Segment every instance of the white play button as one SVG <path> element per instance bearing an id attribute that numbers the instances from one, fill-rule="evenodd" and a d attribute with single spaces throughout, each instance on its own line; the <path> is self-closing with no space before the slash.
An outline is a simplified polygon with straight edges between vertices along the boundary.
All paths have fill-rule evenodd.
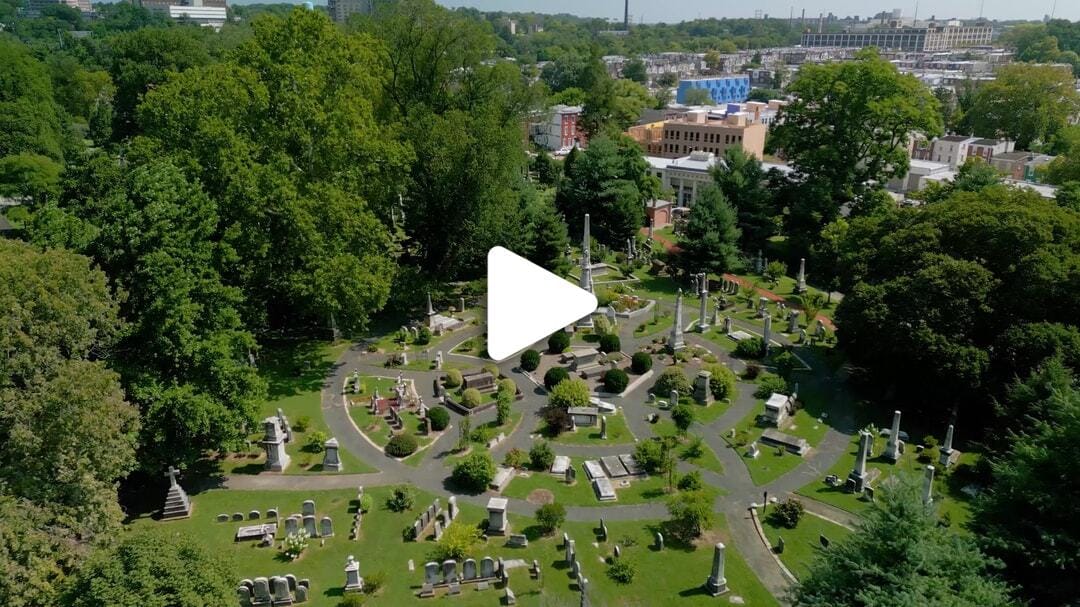
<path id="1" fill-rule="evenodd" d="M 574 285 L 560 277 L 502 247 L 494 247 L 488 251 L 487 266 L 487 352 L 492 359 L 500 361 L 595 311 L 598 305 L 595 295 Z"/>

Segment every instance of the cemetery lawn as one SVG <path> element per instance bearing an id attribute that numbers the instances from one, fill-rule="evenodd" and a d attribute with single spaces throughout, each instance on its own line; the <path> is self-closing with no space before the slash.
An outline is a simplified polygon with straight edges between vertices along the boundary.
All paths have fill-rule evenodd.
<path id="1" fill-rule="evenodd" d="M 532 492 L 539 489 L 548 491 L 554 496 L 554 500 L 567 506 L 599 507 L 616 504 L 637 504 L 666 499 L 666 479 L 662 476 L 650 476 L 644 479 L 632 480 L 629 487 L 620 487 L 620 479 L 611 479 L 616 492 L 618 500 L 610 502 L 602 502 L 598 500 L 582 464 L 588 458 L 572 457 L 570 462 L 578 475 L 574 485 L 567 485 L 562 475 L 554 475 L 549 472 L 529 471 L 527 478 L 519 475 L 512 480 L 503 492 L 503 496 L 527 500 Z"/>
<path id="2" fill-rule="evenodd" d="M 735 448 L 748 469 L 755 485 L 766 484 L 795 469 L 804 459 L 785 450 L 782 455 L 777 455 L 777 448 L 763 443 L 758 443 L 760 454 L 756 459 L 745 456 L 750 443 L 759 439 L 763 431 L 770 426 L 757 422 L 757 416 L 764 413 L 764 401 L 758 400 L 753 409 L 735 426 L 736 434 L 734 441 L 725 433 L 722 437 Z M 805 439 L 813 448 L 821 441 L 828 429 L 827 423 L 817 421 L 804 406 L 790 416 L 780 431 L 790 435 Z"/>
<path id="3" fill-rule="evenodd" d="M 700 444 L 700 454 L 696 457 L 691 457 L 692 444 L 698 436 L 691 430 L 687 436 L 681 437 L 679 446 L 677 448 L 677 455 L 680 460 L 719 474 L 724 474 L 724 468 L 712 448 L 702 440 Z M 678 436 L 678 430 L 670 420 L 663 420 L 654 425 L 654 433 L 658 436 Z"/>
<path id="4" fill-rule="evenodd" d="M 373 415 L 367 407 L 358 403 L 349 408 L 350 417 L 361 431 L 370 441 L 384 449 L 394 433 L 382 415 Z M 421 449 L 438 438 L 439 434 L 434 432 L 430 436 L 424 434 L 422 421 L 414 410 L 406 410 L 400 413 L 403 424 L 403 432 L 409 432 L 416 438 Z"/>
<path id="5" fill-rule="evenodd" d="M 373 605 L 407 605 L 424 603 L 415 597 L 423 580 L 423 568 L 435 545 L 433 541 L 403 542 L 402 533 L 435 496 L 418 491 L 413 510 L 394 514 L 384 506 L 391 487 L 371 487 L 365 492 L 373 498 L 372 510 L 366 514 L 359 540 L 348 539 L 355 489 L 324 491 L 257 491 L 211 490 L 193 496 L 194 508 L 192 518 L 162 523 L 146 516 L 131 523 L 133 529 L 159 527 L 194 537 L 204 547 L 227 558 L 235 568 L 236 579 L 292 573 L 299 578 L 310 578 L 313 592 L 308 604 L 314 607 L 336 607 L 340 601 L 344 580 L 343 567 L 349 554 L 357 556 L 364 579 L 384 577 L 382 589 L 367 602 Z M 726 574 L 732 595 L 743 597 L 747 606 L 776 606 L 777 602 L 758 581 L 731 542 L 722 517 L 718 515 L 717 527 L 693 546 L 681 546 L 669 539 L 663 552 L 653 549 L 653 532 L 660 529 L 660 521 L 608 521 L 609 541 L 598 543 L 596 522 L 570 522 L 552 536 L 541 536 L 528 517 L 510 514 L 511 531 L 528 535 L 530 542 L 527 548 L 506 548 L 503 538 L 490 538 L 470 551 L 469 556 L 539 561 L 542 568 L 541 580 L 531 580 L 525 567 L 511 570 L 511 585 L 521 605 L 577 604 L 579 593 L 562 556 L 561 531 L 565 531 L 576 540 L 580 563 L 590 582 L 590 598 L 595 605 L 717 605 L 717 600 L 700 590 L 709 573 L 715 541 L 727 543 Z M 336 534 L 322 546 L 316 538 L 298 560 L 290 562 L 275 548 L 259 548 L 255 542 L 234 543 L 233 536 L 241 523 L 216 523 L 216 514 L 278 507 L 283 515 L 299 511 L 303 499 L 314 499 L 318 517 L 331 516 Z M 623 558 L 635 563 L 638 573 L 629 585 L 617 584 L 607 577 L 604 562 L 616 542 L 622 544 Z M 484 607 L 502 603 L 502 588 L 476 592 L 474 585 L 463 585 L 462 595 L 451 599 L 455 606 Z M 462 500 L 460 516 L 455 524 L 476 525 L 487 517 L 482 508 Z M 435 602 L 441 603 L 446 590 L 439 590 Z M 409 572 L 408 561 L 413 560 L 414 570 Z"/>
<path id="6" fill-rule="evenodd" d="M 761 520 L 763 530 L 771 546 L 776 547 L 781 536 L 785 542 L 784 552 L 778 555 L 783 563 L 798 578 L 806 573 L 810 564 L 821 549 L 819 537 L 823 535 L 833 542 L 843 539 L 852 534 L 852 530 L 806 512 L 794 530 L 773 524 L 767 514 Z"/>
<path id="7" fill-rule="evenodd" d="M 268 399 L 260 406 L 259 419 L 276 414 L 278 408 L 282 409 L 294 429 L 294 439 L 285 448 L 292 459 L 284 474 L 322 473 L 323 453 L 304 450 L 307 439 L 313 432 L 321 432 L 330 438 L 321 410 L 321 394 L 326 378 L 338 357 L 351 346 L 350 342 L 335 343 L 311 341 L 299 342 L 291 341 L 267 347 L 258 363 L 260 375 L 268 382 Z M 234 454 L 221 461 L 221 472 L 225 474 L 257 474 L 263 471 L 265 455 L 258 443 L 263 435 L 260 422 L 259 431 L 249 436 L 252 446 L 248 451 Z M 358 473 L 375 472 L 375 468 L 361 461 L 345 448 L 339 451 L 345 473 Z M 340 392 L 341 386 L 325 386 L 335 394 Z M 304 431 L 297 429 L 304 420 L 308 423 Z"/>
<path id="8" fill-rule="evenodd" d="M 947 471 L 943 471 L 934 458 L 933 464 L 936 469 L 933 493 L 938 516 L 948 516 L 954 529 L 963 529 L 970 518 L 970 498 L 960 490 L 966 485 L 964 470 L 969 470 L 982 455 L 975 452 L 963 452 L 960 460 Z M 835 473 L 843 482 L 854 466 L 858 449 L 858 435 L 849 444 L 849 449 L 831 468 L 817 479 L 797 490 L 798 494 L 829 504 L 859 515 L 872 506 L 871 502 L 844 491 L 843 486 L 834 488 L 824 483 L 824 477 Z M 883 471 L 873 485 L 877 489 L 883 481 L 898 470 L 917 475 L 921 481 L 926 464 L 918 461 L 913 442 L 908 444 L 900 460 L 895 464 L 881 457 L 886 445 L 886 437 L 876 436 L 873 449 L 874 457 L 868 459 L 866 467 L 879 469 Z"/>
<path id="9" fill-rule="evenodd" d="M 463 341 L 454 346 L 450 353 L 470 356 L 487 359 L 486 344 L 486 339 L 482 336 L 474 336 Z"/>
<path id="10" fill-rule="evenodd" d="M 673 324 L 673 316 L 669 313 L 660 313 L 663 315 L 658 319 L 653 317 L 634 328 L 633 335 L 636 337 L 644 337 L 670 330 Z"/>
<path id="11" fill-rule="evenodd" d="M 633 444 L 636 440 L 627 423 L 623 411 L 619 410 L 615 414 L 606 414 L 608 439 L 601 439 L 601 433 L 599 423 L 592 427 L 581 427 L 574 431 L 567 430 L 554 437 L 549 437 L 550 442 L 558 444 L 581 445 L 604 445 Z M 537 433 L 544 433 L 547 427 L 542 424 Z"/>

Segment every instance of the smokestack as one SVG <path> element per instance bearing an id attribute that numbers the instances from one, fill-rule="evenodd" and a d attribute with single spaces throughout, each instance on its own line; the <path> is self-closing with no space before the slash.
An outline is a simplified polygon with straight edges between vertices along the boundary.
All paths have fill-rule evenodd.
<path id="1" fill-rule="evenodd" d="M 625 0 L 624 7 L 624 30 L 629 32 L 629 0 Z"/>
<path id="2" fill-rule="evenodd" d="M 823 33 L 824 23 L 824 13 L 819 13 L 819 17 L 818 32 L 819 34 Z"/>
<path id="3" fill-rule="evenodd" d="M 801 27 L 805 27 L 805 8 L 802 8 L 801 13 L 801 18 L 800 23 Z"/>

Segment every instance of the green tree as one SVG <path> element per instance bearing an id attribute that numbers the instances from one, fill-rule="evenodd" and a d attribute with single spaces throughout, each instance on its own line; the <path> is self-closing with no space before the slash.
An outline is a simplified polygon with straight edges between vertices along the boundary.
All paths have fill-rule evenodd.
<path id="1" fill-rule="evenodd" d="M 724 152 L 721 161 L 714 166 L 712 174 L 715 183 L 726 199 L 736 210 L 738 222 L 740 248 L 749 253 L 763 248 L 767 240 L 777 233 L 777 222 L 775 218 L 779 213 L 774 206 L 772 195 L 766 187 L 767 177 L 759 159 L 737 147 L 729 147 Z"/>
<path id="2" fill-rule="evenodd" d="M 466 456 L 455 465 L 452 474 L 452 480 L 459 486 L 467 490 L 478 493 L 484 491 L 495 476 L 495 464 L 490 454 L 486 452 L 475 452 Z"/>
<path id="3" fill-rule="evenodd" d="M 469 557 L 483 539 L 482 531 L 476 527 L 467 525 L 459 521 L 450 524 L 444 531 L 442 536 L 437 542 L 431 558 L 440 562 L 449 559 L 460 560 Z"/>
<path id="4" fill-rule="evenodd" d="M 0 39 L 0 91 L 0 130 L 4 135 L 0 139 L 0 157 L 24 153 L 47 157 L 55 161 L 61 161 L 63 157 L 65 123 L 62 118 L 62 110 L 54 100 L 53 88 L 46 66 L 32 55 L 29 49 L 9 35 Z"/>
<path id="5" fill-rule="evenodd" d="M 602 137 L 591 140 L 588 148 L 571 162 L 569 156 L 564 165 L 565 178 L 556 196 L 556 205 L 577 233 L 582 225 L 584 214 L 590 214 L 592 234 L 599 241 L 613 247 L 623 247 L 628 238 L 633 238 L 644 222 L 644 202 L 658 194 L 659 186 L 657 179 L 648 174 L 648 167 L 637 144 L 626 136 L 615 138 Z"/>
<path id="6" fill-rule="evenodd" d="M 529 453 L 530 464 L 535 471 L 546 471 L 550 469 L 554 462 L 555 454 L 551 448 L 549 443 L 545 441 L 540 441 L 532 446 Z"/>
<path id="7" fill-rule="evenodd" d="M 541 505 L 536 511 L 535 518 L 537 524 L 545 533 L 549 534 L 556 530 L 565 522 L 566 516 L 566 509 L 561 503 L 553 502 Z"/>
<path id="8" fill-rule="evenodd" d="M 921 480 L 902 476 L 898 482 L 885 485 L 878 490 L 875 505 L 864 516 L 855 533 L 842 540 L 834 540 L 827 549 L 820 552 L 794 590 L 794 604 L 800 607 L 823 606 L 831 607 L 902 604 L 919 605 L 942 604 L 974 606 L 1000 606 L 1013 605 L 1008 588 L 994 576 L 994 563 L 979 552 L 971 538 L 939 526 L 933 510 L 924 506 L 921 497 Z"/>
<path id="9" fill-rule="evenodd" d="M 710 390 L 714 398 L 719 400 L 728 399 L 735 399 L 737 379 L 734 372 L 726 366 L 716 363 L 707 363 L 702 365 L 702 369 L 710 372 Z"/>
<path id="10" fill-rule="evenodd" d="M 681 397 L 690 394 L 691 389 L 690 382 L 681 366 L 671 366 L 666 368 L 661 372 L 654 385 L 652 390 L 654 394 L 661 398 L 666 398 L 672 390 L 677 390 Z"/>
<path id="11" fill-rule="evenodd" d="M 681 433 L 685 433 L 693 423 L 695 417 L 693 408 L 689 405 L 683 404 L 676 404 L 671 411 L 672 420 L 677 428 Z"/>
<path id="12" fill-rule="evenodd" d="M 160 531 L 141 531 L 123 539 L 115 545 L 98 551 L 81 567 L 59 604 L 65 607 L 164 607 L 174 605 L 197 607 L 217 607 L 234 601 L 237 575 L 231 563 L 203 546 L 193 537 Z"/>
<path id="13" fill-rule="evenodd" d="M 710 530 L 715 524 L 715 515 L 713 511 L 713 500 L 710 494 L 703 490 L 698 491 L 686 491 L 680 492 L 668 499 L 667 506 L 670 516 L 666 526 L 672 536 L 682 542 L 689 543 L 706 531 Z"/>
<path id="14" fill-rule="evenodd" d="M 715 105 L 711 95 L 707 89 L 701 88 L 690 88 L 684 94 L 682 103 L 686 105 Z"/>
<path id="15" fill-rule="evenodd" d="M 582 380 L 575 378 L 558 383 L 550 392 L 549 399 L 549 404 L 554 407 L 565 409 L 573 407 L 584 407 L 589 405 L 590 391 L 588 384 Z"/>
<path id="16" fill-rule="evenodd" d="M 565 255 L 565 250 L 569 241 L 567 226 L 561 215 L 550 200 L 544 200 L 530 209 L 528 229 L 531 235 L 531 240 L 528 253 L 526 257 L 531 261 L 557 274 L 564 275 L 569 269 L 569 261 Z"/>
<path id="17" fill-rule="evenodd" d="M 723 194 L 715 185 L 709 184 L 698 191 L 697 201 L 692 208 L 685 228 L 679 236 L 679 245 L 681 249 L 677 262 L 689 273 L 702 272 L 713 274 L 721 274 L 735 270 L 740 266 L 738 246 L 737 246 L 741 233 L 737 225 L 736 213 Z"/>
<path id="18" fill-rule="evenodd" d="M 0 569 L 6 573 L 0 580 L 0 600 L 13 607 L 33 607 L 39 605 L 56 605 L 67 576 L 74 570 L 81 556 L 78 535 L 65 524 L 59 522 L 47 506 L 36 504 L 30 501 L 0 494 Z"/>
<path id="19" fill-rule="evenodd" d="M 806 66 L 788 88 L 796 99 L 782 110 L 782 121 L 769 133 L 773 142 L 783 152 L 802 179 L 817 182 L 822 190 L 823 209 L 814 218 L 816 231 L 838 216 L 840 205 L 855 198 L 871 182 L 884 183 L 895 176 L 907 174 L 909 160 L 906 145 L 912 131 L 931 136 L 940 134 L 942 127 L 939 104 L 929 90 L 913 76 L 900 74 L 894 66 L 880 57 L 873 48 L 858 52 L 855 61 Z"/>
<path id="20" fill-rule="evenodd" d="M 8 196 L 25 197 L 39 204 L 58 195 L 62 166 L 48 157 L 26 152 L 0 157 L 0 193 Z"/>
<path id="21" fill-rule="evenodd" d="M 648 79 L 645 63 L 639 58 L 635 57 L 624 64 L 622 71 L 622 77 L 638 83 L 646 83 Z"/>
<path id="22" fill-rule="evenodd" d="M 992 483 L 975 501 L 973 526 L 985 551 L 1005 562 L 1004 575 L 1019 586 L 1026 598 L 1039 605 L 1066 604 L 1080 594 L 1080 583 L 1076 574 L 1080 571 L 1080 528 L 1075 517 L 1070 515 L 1080 494 L 1080 485 L 1070 460 L 1059 455 L 1080 439 L 1080 396 L 1069 381 L 1062 389 L 1055 390 L 1023 412 L 1027 415 L 1026 429 L 1009 435 L 1009 446 L 991 462 Z"/>
<path id="23" fill-rule="evenodd" d="M 1031 149 L 1048 144 L 1080 108 L 1080 97 L 1073 86 L 1074 79 L 1071 69 L 1048 65 L 1028 65 L 1014 64 L 1001 67 L 996 73 L 994 80 L 979 87 L 975 94 L 973 108 L 964 114 L 964 127 L 979 136 L 1007 138 L 1016 142 L 1017 149 Z"/>

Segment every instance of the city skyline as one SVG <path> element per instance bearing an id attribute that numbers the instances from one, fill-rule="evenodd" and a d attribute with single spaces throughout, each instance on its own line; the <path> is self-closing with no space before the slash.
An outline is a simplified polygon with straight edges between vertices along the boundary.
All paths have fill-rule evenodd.
<path id="1" fill-rule="evenodd" d="M 907 19 L 915 15 L 917 3 L 912 0 L 868 5 L 864 0 L 820 0 L 816 2 L 799 4 L 790 0 L 762 0 L 736 5 L 720 6 L 712 0 L 680 0 L 662 3 L 631 0 L 630 11 L 632 21 L 649 23 L 664 22 L 672 23 L 700 18 L 751 18 L 759 10 L 773 18 L 785 18 L 792 14 L 798 19 L 805 7 L 807 20 L 832 12 L 841 17 L 856 15 L 865 18 L 884 10 L 901 9 Z M 947 0 L 931 2 L 925 0 L 918 4 L 918 17 L 974 19 L 981 13 L 989 19 L 1010 20 L 1020 19 L 1039 20 L 1052 11 L 1055 17 L 1080 21 L 1080 3 L 1050 0 L 1038 0 L 1031 4 L 1016 3 L 1011 0 Z M 485 11 L 532 12 L 551 14 L 565 13 L 586 17 L 608 18 L 621 21 L 624 5 L 623 0 L 596 0 L 586 3 L 569 0 L 439 0 L 440 4 L 450 7 L 470 7 Z"/>

